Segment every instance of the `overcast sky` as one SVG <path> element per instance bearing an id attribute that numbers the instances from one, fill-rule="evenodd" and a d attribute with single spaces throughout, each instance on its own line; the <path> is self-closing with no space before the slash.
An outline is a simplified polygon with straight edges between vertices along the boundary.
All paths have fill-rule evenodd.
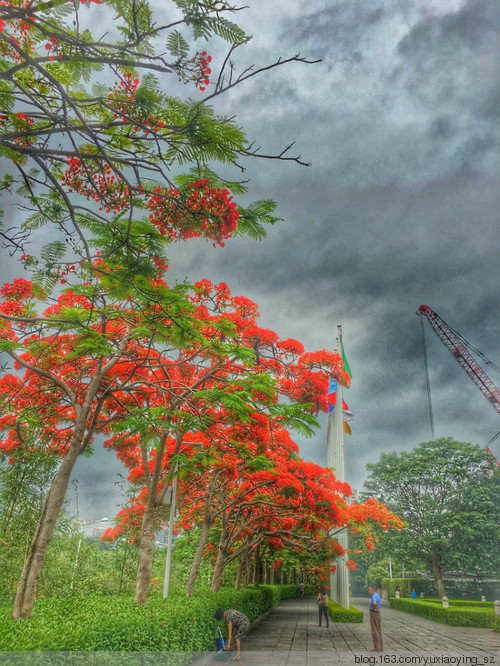
<path id="1" fill-rule="evenodd" d="M 418 307 L 425 303 L 491 359 L 500 363 L 498 340 L 499 317 L 500 105 L 500 2 L 494 1 L 444 0 L 249 0 L 250 8 L 238 15 L 238 22 L 255 38 L 238 53 L 241 65 L 262 65 L 297 53 L 322 62 L 314 65 L 293 64 L 252 79 L 215 104 L 219 111 L 233 115 L 265 153 L 279 152 L 291 142 L 311 167 L 257 159 L 245 163 L 251 199 L 271 198 L 278 202 L 278 215 L 283 219 L 261 243 L 236 238 L 219 249 L 198 240 L 171 247 L 172 279 L 225 281 L 234 293 L 245 295 L 261 305 L 261 325 L 275 330 L 280 336 L 297 338 L 310 350 L 335 348 L 336 324 L 342 324 L 345 348 L 354 378 L 346 399 L 355 415 L 352 437 L 346 437 L 347 480 L 359 490 L 366 475 L 365 464 L 376 461 L 382 452 L 410 449 L 431 438 Z M 500 418 L 425 323 L 436 434 L 485 445 L 500 429 Z M 115 484 L 120 466 L 109 453 L 78 463 L 80 518 L 90 519 L 113 513 L 118 496 Z M 326 465 L 326 418 L 313 440 L 299 440 L 303 457 Z M 500 444 L 491 447 L 500 459 Z M 498 386 L 500 377 L 492 372 L 491 378 Z M 217 71 L 217 51 L 212 70 Z"/>

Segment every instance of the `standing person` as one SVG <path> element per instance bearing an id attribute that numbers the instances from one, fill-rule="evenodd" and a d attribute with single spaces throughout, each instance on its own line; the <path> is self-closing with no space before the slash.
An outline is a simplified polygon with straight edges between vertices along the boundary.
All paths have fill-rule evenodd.
<path id="1" fill-rule="evenodd" d="M 228 632 L 226 647 L 226 651 L 231 649 L 231 640 L 234 639 L 235 647 L 235 653 L 231 659 L 233 661 L 238 661 L 241 659 L 240 652 L 240 638 L 248 631 L 250 624 L 248 617 L 242 613 L 236 610 L 230 609 L 226 611 L 222 611 L 222 609 L 218 609 L 215 613 L 215 619 L 219 621 L 223 618 L 226 623 Z"/>
<path id="2" fill-rule="evenodd" d="M 412 599 L 416 599 L 417 597 L 416 593 L 415 588 L 412 588 L 411 593 L 411 597 Z"/>
<path id="3" fill-rule="evenodd" d="M 401 595 L 400 592 L 399 586 L 396 586 L 395 591 L 395 596 L 396 598 L 400 598 Z"/>
<path id="4" fill-rule="evenodd" d="M 299 586 L 300 594 L 300 598 L 302 598 L 304 597 L 304 593 L 305 587 L 304 582 L 301 582 Z"/>
<path id="5" fill-rule="evenodd" d="M 329 597 L 325 587 L 321 587 L 316 599 L 319 610 L 319 627 L 323 626 L 322 625 L 322 618 L 324 614 L 326 622 L 326 626 L 329 627 L 329 622 L 328 607 Z"/>
<path id="6" fill-rule="evenodd" d="M 376 591 L 375 587 L 371 586 L 367 589 L 371 596 L 370 611 L 370 625 L 374 647 L 372 651 L 383 652 L 383 644 L 381 628 L 381 600 L 380 596 Z"/>

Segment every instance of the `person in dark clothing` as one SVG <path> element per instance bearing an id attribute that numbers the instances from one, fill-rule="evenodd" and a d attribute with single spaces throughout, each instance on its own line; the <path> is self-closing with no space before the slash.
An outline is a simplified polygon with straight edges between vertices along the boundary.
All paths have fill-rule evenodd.
<path id="1" fill-rule="evenodd" d="M 319 592 L 317 596 L 317 603 L 319 611 L 319 627 L 323 626 L 322 625 L 322 620 L 323 616 L 325 617 L 326 625 L 329 628 L 329 622 L 328 607 L 329 597 L 325 587 L 322 587 Z"/>
<path id="2" fill-rule="evenodd" d="M 223 612 L 222 609 L 218 609 L 215 614 L 215 618 L 218 620 L 224 619 L 226 623 L 228 631 L 226 650 L 231 650 L 231 642 L 234 638 L 235 648 L 235 653 L 232 658 L 233 661 L 240 661 L 240 638 L 248 631 L 250 624 L 248 617 L 239 611 L 231 609 Z"/>

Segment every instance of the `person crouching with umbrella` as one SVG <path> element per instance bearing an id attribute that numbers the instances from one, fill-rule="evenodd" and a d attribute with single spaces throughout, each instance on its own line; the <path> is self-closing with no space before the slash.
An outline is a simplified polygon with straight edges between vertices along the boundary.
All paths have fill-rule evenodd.
<path id="1" fill-rule="evenodd" d="M 218 609 L 215 613 L 215 619 L 219 621 L 223 618 L 226 623 L 228 632 L 226 647 L 225 650 L 230 650 L 231 640 L 234 639 L 235 647 L 235 653 L 231 660 L 234 661 L 238 661 L 241 659 L 240 654 L 240 638 L 248 631 L 250 624 L 248 617 L 239 611 L 231 609 L 223 612 L 222 609 Z"/>

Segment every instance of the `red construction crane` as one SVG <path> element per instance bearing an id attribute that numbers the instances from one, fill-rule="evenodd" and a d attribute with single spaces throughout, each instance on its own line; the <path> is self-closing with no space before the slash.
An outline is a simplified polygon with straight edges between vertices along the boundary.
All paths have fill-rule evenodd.
<path id="1" fill-rule="evenodd" d="M 477 362 L 467 349 L 465 345 L 466 341 L 455 331 L 436 313 L 432 309 L 425 305 L 421 305 L 416 313 L 418 316 L 423 315 L 426 317 L 433 330 L 459 364 L 465 371 L 470 378 L 498 413 L 500 414 L 500 391 Z"/>

